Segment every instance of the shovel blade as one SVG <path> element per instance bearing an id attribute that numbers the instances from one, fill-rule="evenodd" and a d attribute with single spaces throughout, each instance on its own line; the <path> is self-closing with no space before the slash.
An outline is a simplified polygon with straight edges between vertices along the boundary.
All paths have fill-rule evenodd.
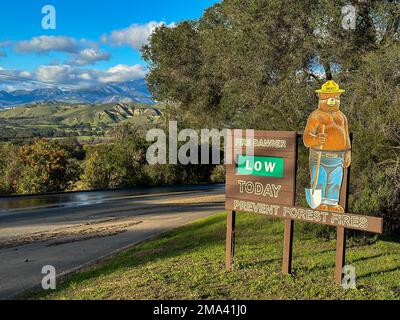
<path id="1" fill-rule="evenodd" d="M 308 204 L 312 209 L 316 209 L 321 205 L 322 201 L 322 191 L 319 189 L 305 189 L 306 199 Z"/>

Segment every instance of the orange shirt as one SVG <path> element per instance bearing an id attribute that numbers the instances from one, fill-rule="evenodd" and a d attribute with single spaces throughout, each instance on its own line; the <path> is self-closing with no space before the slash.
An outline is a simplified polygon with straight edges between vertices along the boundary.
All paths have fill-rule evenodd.
<path id="1" fill-rule="evenodd" d="M 351 148 L 348 125 L 348 121 L 345 115 L 341 111 L 337 111 L 330 113 L 317 109 L 310 115 L 304 133 L 304 143 L 306 147 L 319 150 L 320 146 L 317 135 L 322 132 L 322 125 L 325 125 L 326 142 L 323 146 L 323 150 L 339 151 L 342 150 L 350 150 Z"/>

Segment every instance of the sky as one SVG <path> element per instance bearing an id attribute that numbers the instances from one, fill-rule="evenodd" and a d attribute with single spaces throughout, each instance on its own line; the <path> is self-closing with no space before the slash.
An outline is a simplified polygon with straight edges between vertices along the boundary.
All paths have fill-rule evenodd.
<path id="1" fill-rule="evenodd" d="M 156 27 L 162 24 L 172 28 L 181 21 L 199 18 L 205 9 L 218 2 L 217 0 L 89 0 L 7 0 L 0 3 L 0 90 L 32 89 L 50 84 L 59 86 L 82 87 L 105 83 L 132 80 L 145 77 L 147 67 L 140 55 L 140 48 L 146 41 Z M 55 29 L 48 29 L 49 26 L 54 27 L 55 20 Z"/>

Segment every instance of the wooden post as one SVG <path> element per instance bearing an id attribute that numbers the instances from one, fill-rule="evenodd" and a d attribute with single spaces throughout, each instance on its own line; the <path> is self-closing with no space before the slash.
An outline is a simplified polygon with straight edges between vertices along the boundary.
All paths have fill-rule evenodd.
<path id="1" fill-rule="evenodd" d="M 236 212 L 234 211 L 228 211 L 227 218 L 227 223 L 226 244 L 226 269 L 227 271 L 231 271 L 232 267 L 232 259 L 234 255 L 235 247 L 235 232 L 236 216 Z"/>
<path id="2" fill-rule="evenodd" d="M 283 274 L 292 274 L 292 264 L 293 242 L 294 220 L 290 219 L 285 219 L 284 235 L 283 252 L 282 270 Z M 292 199 L 292 206 L 295 206 L 296 202 L 296 191 L 297 173 L 298 165 L 297 167 L 298 155 L 298 140 L 300 135 L 297 134 L 296 142 L 295 155 L 295 168 L 293 186 L 294 193 Z"/>
<path id="3" fill-rule="evenodd" d="M 343 278 L 343 267 L 345 266 L 346 242 L 346 229 L 342 227 L 338 227 L 337 230 L 336 253 L 335 274 L 335 283 L 341 285 Z M 344 209 L 347 213 L 348 205 L 348 194 L 350 178 L 350 167 L 344 170 L 343 184 L 341 189 L 340 198 L 340 204 Z M 353 138 L 353 134 L 350 134 L 350 139 L 352 143 Z"/>
<path id="4" fill-rule="evenodd" d="M 285 219 L 284 239 L 283 254 L 282 272 L 285 274 L 291 274 L 292 270 L 292 257 L 293 241 L 293 237 L 294 221 L 290 219 Z"/>
<path id="5" fill-rule="evenodd" d="M 342 284 L 343 274 L 343 268 L 345 264 L 345 260 L 346 240 L 346 232 L 345 228 L 341 227 L 337 227 L 337 233 L 336 254 L 336 261 L 335 276 L 335 280 L 336 284 Z"/>

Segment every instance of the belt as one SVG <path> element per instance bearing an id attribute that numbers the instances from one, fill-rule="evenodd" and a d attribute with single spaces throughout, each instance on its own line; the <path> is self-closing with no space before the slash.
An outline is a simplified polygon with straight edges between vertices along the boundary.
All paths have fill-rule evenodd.
<path id="1" fill-rule="evenodd" d="M 322 153 L 321 156 L 323 158 L 342 158 L 343 156 L 342 154 L 332 153 Z"/>

